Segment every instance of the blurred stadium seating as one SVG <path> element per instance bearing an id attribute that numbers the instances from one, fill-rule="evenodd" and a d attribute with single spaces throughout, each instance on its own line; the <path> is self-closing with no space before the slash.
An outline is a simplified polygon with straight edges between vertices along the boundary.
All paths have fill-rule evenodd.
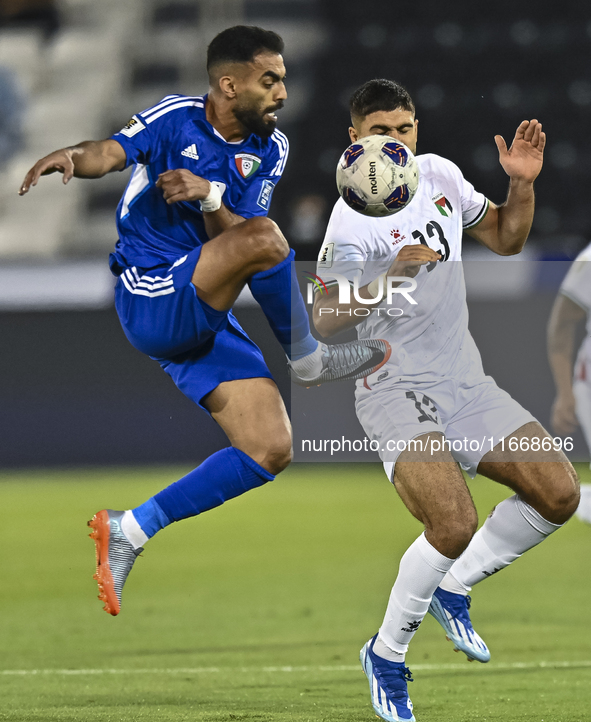
<path id="1" fill-rule="evenodd" d="M 4 170 L 0 184 L 0 259 L 105 256 L 114 240 L 113 211 L 128 174 L 116 174 L 92 183 L 73 183 L 65 194 L 57 179 L 42 183 L 28 198 L 19 201 L 14 194 L 26 169 L 40 156 L 57 147 L 87 138 L 105 137 L 122 125 L 129 116 L 171 92 L 194 93 L 207 91 L 204 61 L 207 42 L 223 27 L 242 22 L 264 25 L 280 32 L 286 40 L 289 100 L 281 116 L 281 127 L 291 139 L 292 153 L 286 175 L 275 196 L 273 216 L 293 239 L 302 261 L 314 257 L 328 211 L 335 199 L 334 164 L 347 143 L 347 102 L 351 90 L 370 77 L 391 76 L 406 85 L 414 96 L 421 125 L 419 151 L 439 153 L 457 162 L 471 182 L 496 201 L 504 200 L 507 179 L 499 167 L 492 137 L 497 132 L 510 139 L 518 122 L 526 116 L 542 118 L 550 138 L 545 169 L 537 184 L 538 206 L 533 237 L 542 254 L 558 247 L 570 258 L 591 234 L 591 212 L 583 189 L 588 179 L 591 149 L 586 131 L 591 115 L 591 83 L 583 70 L 591 55 L 591 15 L 575 3 L 567 15 L 563 8 L 544 2 L 544 12 L 533 13 L 524 2 L 477 8 L 465 0 L 446 6 L 427 0 L 397 15 L 384 3 L 372 4 L 372 13 L 362 12 L 352 0 L 125 0 L 58 0 L 60 27 L 48 40 L 42 28 L 0 28 L 0 65 L 14 69 L 29 98 L 25 124 L 26 146 Z"/>
<path id="2" fill-rule="evenodd" d="M 0 323 L 9 342 L 0 358 L 7 376 L 0 397 L 5 413 L 1 422 L 8 426 L 17 408 L 20 421 L 12 425 L 12 443 L 4 463 L 23 464 L 28 457 L 24 442 L 39 398 L 51 398 L 51 370 L 78 347 L 74 335 L 93 328 L 108 348 L 117 348 L 119 331 L 109 306 L 111 280 L 105 262 L 115 240 L 114 211 L 129 173 L 116 173 L 94 182 L 74 181 L 65 190 L 58 175 L 47 178 L 23 199 L 16 192 L 28 168 L 48 151 L 86 139 L 108 137 L 133 114 L 173 92 L 192 94 L 206 92 L 205 55 L 207 43 L 219 30 L 237 23 L 258 24 L 277 31 L 285 38 L 289 98 L 280 116 L 280 127 L 291 140 L 291 157 L 273 200 L 272 214 L 296 248 L 299 260 L 315 259 L 329 212 L 337 196 L 334 180 L 335 163 L 348 142 L 348 98 L 353 89 L 371 77 L 392 77 L 407 86 L 415 100 L 420 123 L 419 152 L 436 152 L 456 162 L 470 181 L 495 202 L 504 200 L 508 179 L 498 164 L 493 136 L 499 132 L 509 141 L 522 118 L 542 119 L 549 138 L 545 168 L 537 182 L 537 211 L 526 260 L 572 258 L 591 236 L 591 208 L 586 197 L 591 171 L 591 84 L 587 70 L 591 55 L 591 12 L 582 4 L 568 0 L 559 4 L 501 0 L 490 7 L 464 0 L 449 4 L 425 0 L 395 12 L 391 3 L 378 0 L 368 10 L 350 0 L 56 0 L 47 0 L 47 14 L 15 22 L 0 21 L 0 66 L 15 74 L 27 100 L 22 130 L 24 145 L 0 171 Z M 515 263 L 473 264 L 468 279 L 468 295 L 479 304 L 519 299 L 533 308 L 538 294 L 545 309 L 565 269 L 559 264 Z M 59 454 L 52 439 L 60 435 L 59 417 L 71 428 L 82 428 L 65 407 L 47 402 L 46 424 L 37 424 L 48 449 L 30 462 L 55 464 Z M 132 417 L 152 380 L 136 385 L 123 406 Z M 20 397 L 30 377 L 46 379 L 28 407 Z M 493 256 L 466 238 L 466 258 L 479 261 Z M 48 335 L 42 348 L 37 345 L 38 330 L 46 325 L 68 340 Z M 89 418 L 96 399 L 111 398 L 94 389 L 81 415 Z M 530 348 L 543 355 L 543 319 Z M 13 370 L 27 357 L 27 375 L 16 378 Z M 77 398 L 84 399 L 84 385 L 93 383 L 90 375 L 79 382 Z M 273 341 L 263 341 L 266 355 L 278 352 Z M 100 457 L 100 444 L 88 452 L 88 460 Z M 72 311 L 94 309 L 86 321 Z M 129 457 L 136 460 L 143 453 L 141 443 Z M 81 363 L 92 372 L 89 350 Z M 536 394 L 536 377 L 531 377 L 531 395 Z M 548 404 L 549 386 L 540 409 Z M 549 385 L 545 366 L 540 376 Z"/>

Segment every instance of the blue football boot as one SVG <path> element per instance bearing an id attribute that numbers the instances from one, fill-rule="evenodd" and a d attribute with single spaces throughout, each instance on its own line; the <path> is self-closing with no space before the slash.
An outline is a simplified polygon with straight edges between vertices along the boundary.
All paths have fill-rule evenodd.
<path id="1" fill-rule="evenodd" d="M 368 679 L 373 708 L 377 715 L 388 722 L 415 722 L 412 702 L 408 696 L 407 682 L 412 681 L 411 672 L 403 663 L 392 662 L 377 655 L 372 651 L 377 635 L 375 636 L 365 644 L 360 653 L 360 660 L 364 671 Z"/>
<path id="2" fill-rule="evenodd" d="M 484 663 L 490 661 L 490 653 L 485 643 L 473 628 L 468 611 L 470 607 L 471 597 L 446 591 L 438 587 L 435 591 L 428 611 L 441 625 L 445 631 L 448 639 L 454 643 L 455 649 L 465 653 L 469 661 L 477 660 Z"/>

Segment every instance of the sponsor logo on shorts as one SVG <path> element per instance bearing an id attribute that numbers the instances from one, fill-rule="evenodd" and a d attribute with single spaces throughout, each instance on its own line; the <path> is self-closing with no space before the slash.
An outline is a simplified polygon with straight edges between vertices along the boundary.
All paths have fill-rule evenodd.
<path id="1" fill-rule="evenodd" d="M 120 132 L 122 134 L 129 138 L 133 137 L 135 135 L 141 131 L 145 129 L 145 127 L 138 117 L 134 115 L 128 122 Z"/>
<path id="2" fill-rule="evenodd" d="M 257 201 L 257 205 L 266 210 L 269 208 L 272 194 L 275 186 L 276 185 L 267 179 L 266 178 L 263 182 Z"/>

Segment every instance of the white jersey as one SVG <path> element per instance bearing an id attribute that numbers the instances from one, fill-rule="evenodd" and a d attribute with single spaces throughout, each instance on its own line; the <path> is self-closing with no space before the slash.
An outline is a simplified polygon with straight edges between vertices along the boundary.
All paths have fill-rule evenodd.
<path id="1" fill-rule="evenodd" d="M 417 156 L 420 173 L 419 187 L 411 203 L 401 211 L 391 216 L 376 218 L 364 216 L 348 207 L 342 199 L 335 203 L 317 265 L 317 274 L 327 285 L 331 283 L 330 271 L 343 275 L 352 283 L 357 279 L 358 287 L 364 286 L 388 270 L 402 247 L 408 244 L 423 243 L 441 254 L 442 260 L 422 267 L 416 277 L 417 287 L 411 294 L 416 306 L 396 292 L 389 307 L 385 299 L 379 306 L 370 306 L 373 310 L 357 327 L 359 338 L 383 338 L 389 341 L 393 350 L 389 362 L 367 379 L 366 384 L 388 381 L 404 381 L 451 376 L 468 380 L 483 376 L 480 355 L 469 332 L 465 285 L 461 260 L 462 231 L 474 226 L 483 219 L 488 207 L 488 200 L 465 180 L 459 168 L 450 161 L 433 154 Z"/>
<path id="2" fill-rule="evenodd" d="M 589 381 L 591 377 L 591 243 L 577 256 L 561 285 L 560 292 L 586 311 L 587 315 L 586 330 L 586 336 L 579 351 L 575 373 L 576 379 Z"/>

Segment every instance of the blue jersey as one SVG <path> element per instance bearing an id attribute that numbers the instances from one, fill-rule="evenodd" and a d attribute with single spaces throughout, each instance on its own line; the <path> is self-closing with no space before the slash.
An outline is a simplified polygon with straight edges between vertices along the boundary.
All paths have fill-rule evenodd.
<path id="1" fill-rule="evenodd" d="M 199 201 L 168 204 L 164 201 L 162 190 L 156 187 L 158 175 L 166 171 L 183 168 L 218 185 L 223 194 L 223 202 L 230 211 L 246 218 L 268 214 L 273 189 L 283 171 L 288 155 L 287 137 L 276 129 L 267 140 L 253 134 L 239 142 L 227 142 L 206 119 L 205 111 L 206 95 L 194 97 L 170 95 L 153 107 L 134 116 L 122 130 L 111 137 L 123 146 L 127 158 L 126 167 L 134 164 L 132 175 L 117 209 L 117 224 L 119 239 L 110 260 L 112 270 L 118 274 L 126 267 L 150 268 L 162 264 L 172 265 L 177 258 L 186 254 L 208 240 Z"/>

